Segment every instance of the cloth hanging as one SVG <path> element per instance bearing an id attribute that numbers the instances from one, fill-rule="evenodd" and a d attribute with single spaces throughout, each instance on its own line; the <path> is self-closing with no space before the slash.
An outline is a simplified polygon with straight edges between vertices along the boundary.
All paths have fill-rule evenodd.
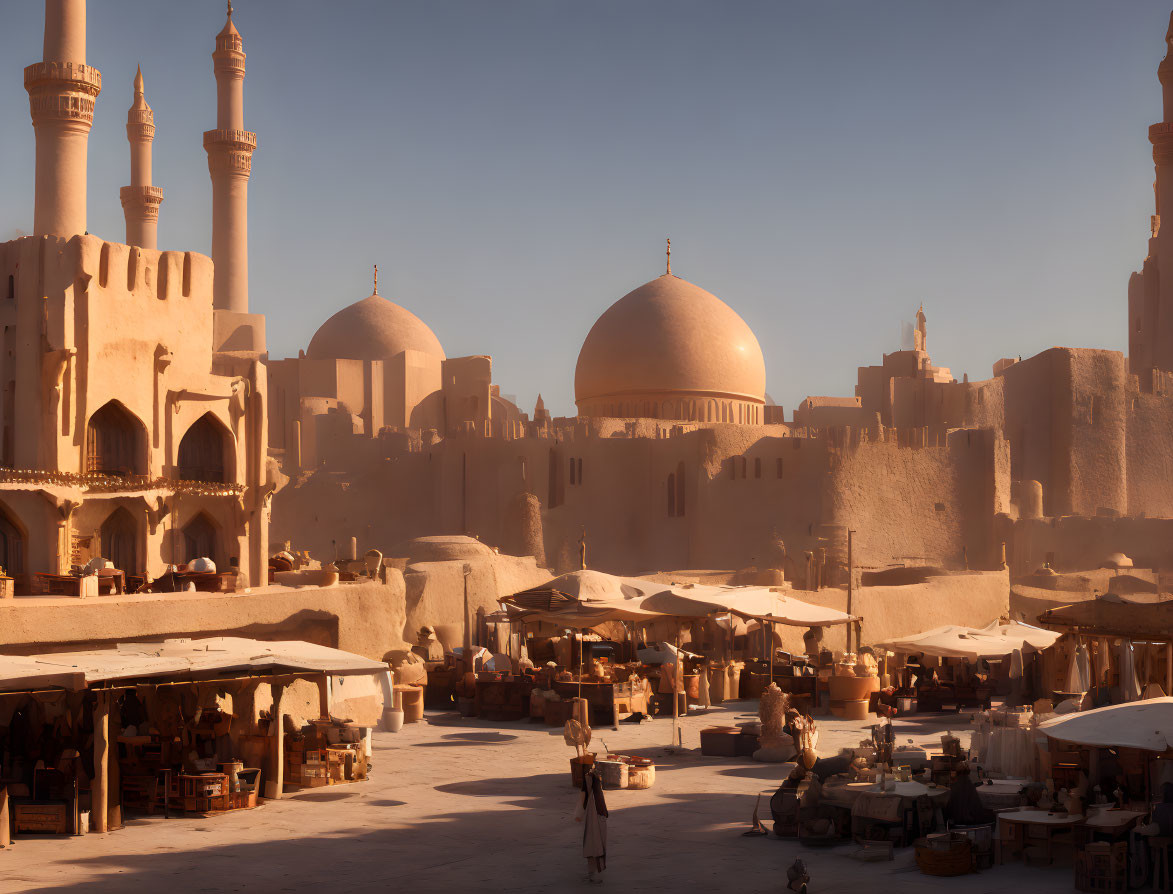
<path id="1" fill-rule="evenodd" d="M 1119 648 L 1119 683 L 1122 699 L 1127 702 L 1139 700 L 1141 692 L 1136 674 L 1134 650 L 1130 641 L 1122 638 Z"/>
<path id="2" fill-rule="evenodd" d="M 1085 646 L 1078 644 L 1072 652 L 1064 686 L 1064 691 L 1069 693 L 1086 692 L 1091 688 L 1091 677 L 1089 656 Z"/>

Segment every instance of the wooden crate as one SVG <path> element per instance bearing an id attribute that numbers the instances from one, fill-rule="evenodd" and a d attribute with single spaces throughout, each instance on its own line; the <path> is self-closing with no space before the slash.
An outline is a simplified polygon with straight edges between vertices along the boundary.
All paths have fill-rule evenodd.
<path id="1" fill-rule="evenodd" d="M 13 826 L 16 833 L 52 834 L 68 834 L 71 830 L 71 814 L 67 804 L 24 803 L 12 805 Z"/>

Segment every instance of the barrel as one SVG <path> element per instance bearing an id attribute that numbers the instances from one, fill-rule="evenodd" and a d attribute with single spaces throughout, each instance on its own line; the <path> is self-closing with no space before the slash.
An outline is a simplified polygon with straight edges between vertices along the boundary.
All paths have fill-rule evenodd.
<path id="1" fill-rule="evenodd" d="M 629 775 L 628 765 L 621 760 L 597 760 L 596 765 L 600 774 L 604 789 L 622 789 L 628 787 Z"/>
<path id="2" fill-rule="evenodd" d="M 655 777 L 655 765 L 650 763 L 645 765 L 629 764 L 628 769 L 627 789 L 649 789 L 653 786 Z"/>

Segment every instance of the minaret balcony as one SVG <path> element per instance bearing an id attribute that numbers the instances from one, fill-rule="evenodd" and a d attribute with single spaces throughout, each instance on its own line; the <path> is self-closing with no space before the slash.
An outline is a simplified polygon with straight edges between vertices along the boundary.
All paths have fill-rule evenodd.
<path id="1" fill-rule="evenodd" d="M 257 138 L 255 133 L 243 130 L 229 129 L 218 129 L 204 132 L 203 143 L 205 149 L 210 151 L 213 147 L 237 151 L 246 151 L 250 152 L 257 147 Z"/>
<path id="2" fill-rule="evenodd" d="M 24 83 L 26 90 L 30 91 L 48 86 L 97 96 L 101 89 L 101 74 L 99 70 L 83 63 L 63 62 L 37 62 L 24 68 Z"/>
<path id="3" fill-rule="evenodd" d="M 162 188 L 151 185 L 140 185 L 138 186 L 125 186 L 120 188 L 120 198 L 123 207 L 142 207 L 148 217 L 158 217 L 158 207 L 164 199 L 164 192 Z"/>

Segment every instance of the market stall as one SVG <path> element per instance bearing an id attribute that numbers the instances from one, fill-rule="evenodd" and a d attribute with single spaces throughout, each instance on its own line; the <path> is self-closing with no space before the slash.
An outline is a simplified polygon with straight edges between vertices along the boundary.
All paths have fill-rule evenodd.
<path id="1" fill-rule="evenodd" d="M 124 810 L 208 816 L 257 806 L 261 797 L 280 798 L 285 784 L 320 785 L 363 779 L 369 758 L 369 730 L 376 725 L 391 685 L 385 664 L 307 642 L 266 642 L 222 637 L 207 639 L 122 644 L 109 648 L 28 656 L 0 656 L 0 780 L 16 832 L 71 833 L 120 827 Z"/>
<path id="2" fill-rule="evenodd" d="M 899 672 L 898 697 L 906 698 L 905 707 L 922 712 L 960 710 L 964 708 L 988 709 L 999 678 L 1019 686 L 1014 694 L 1019 702 L 1028 701 L 1030 670 L 1024 666 L 1024 660 L 1055 641 L 1057 633 L 1023 624 L 995 622 L 984 628 L 949 625 L 875 644 L 875 648 L 895 653 L 902 662 Z M 1011 660 L 1004 673 L 993 665 Z"/>

